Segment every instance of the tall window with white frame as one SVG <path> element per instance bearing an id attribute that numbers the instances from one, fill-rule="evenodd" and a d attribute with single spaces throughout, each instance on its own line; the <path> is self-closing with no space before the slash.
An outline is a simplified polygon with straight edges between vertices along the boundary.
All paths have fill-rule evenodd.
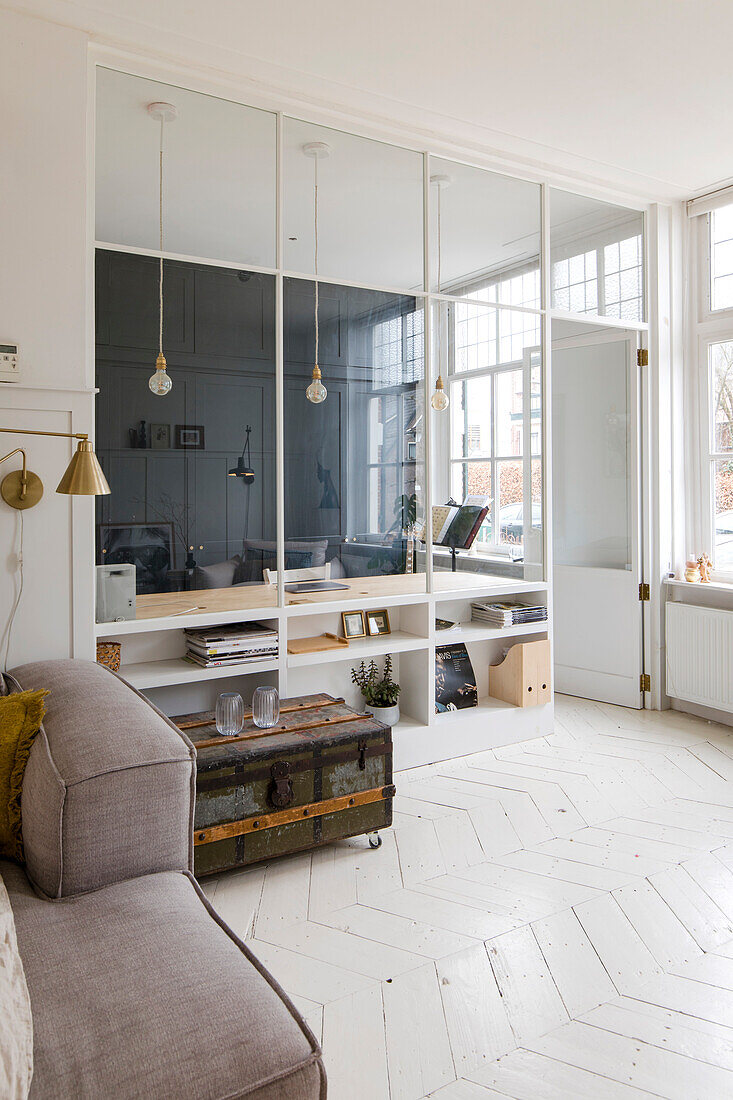
<path id="1" fill-rule="evenodd" d="M 496 554 L 518 561 L 526 560 L 525 531 L 541 529 L 541 447 L 540 318 L 537 314 L 458 303 L 449 307 L 448 314 L 453 354 L 449 367 L 451 406 L 450 456 L 452 497 L 459 502 L 469 496 L 489 497 L 489 512 L 479 531 L 475 545 L 476 553 L 490 557 Z"/>
<path id="2" fill-rule="evenodd" d="M 716 574 L 726 579 L 733 577 L 733 204 L 712 210 L 698 219 L 701 259 L 698 282 L 697 324 L 700 360 L 700 402 L 702 417 L 701 431 L 703 468 L 707 473 L 707 492 L 702 498 L 705 503 L 701 514 L 700 546 L 691 547 L 690 552 L 698 553 L 701 548 L 710 553 Z"/>

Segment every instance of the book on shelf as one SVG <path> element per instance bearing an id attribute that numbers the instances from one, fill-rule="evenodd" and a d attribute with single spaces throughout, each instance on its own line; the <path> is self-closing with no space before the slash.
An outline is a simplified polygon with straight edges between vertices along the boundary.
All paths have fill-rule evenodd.
<path id="1" fill-rule="evenodd" d="M 532 605 L 508 602 L 473 602 L 472 607 L 472 621 L 485 623 L 495 627 L 505 627 L 536 622 L 543 622 L 547 620 L 547 607 L 543 605 Z"/>

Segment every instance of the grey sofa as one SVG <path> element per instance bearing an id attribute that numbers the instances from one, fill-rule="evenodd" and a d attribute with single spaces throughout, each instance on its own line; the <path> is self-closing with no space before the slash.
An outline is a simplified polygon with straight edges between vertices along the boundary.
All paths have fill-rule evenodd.
<path id="1" fill-rule="evenodd" d="M 317 1041 L 279 985 L 212 910 L 191 873 L 195 748 L 169 721 L 115 675 L 92 662 L 52 661 L 25 665 L 12 671 L 22 689 L 48 688 L 47 716 L 30 754 L 23 787 L 22 815 L 27 868 L 0 860 L 0 869 L 11 899 L 33 1012 L 35 1065 L 30 1100 L 97 1098 L 164 1100 L 324 1100 L 327 1082 Z"/>

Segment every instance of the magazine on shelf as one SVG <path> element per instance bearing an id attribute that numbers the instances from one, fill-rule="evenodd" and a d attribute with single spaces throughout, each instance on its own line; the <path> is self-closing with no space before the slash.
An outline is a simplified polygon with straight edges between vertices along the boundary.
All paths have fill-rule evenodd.
<path id="1" fill-rule="evenodd" d="M 278 654 L 278 634 L 277 630 L 257 621 L 199 629 L 189 629 L 184 632 L 187 645 L 186 658 L 191 662 L 204 667 L 217 667 L 227 664 L 244 663 Z"/>
<path id="2" fill-rule="evenodd" d="M 436 647 L 435 662 L 435 708 L 437 713 L 476 707 L 478 702 L 476 678 L 465 643 L 455 643 Z"/>
<path id="3" fill-rule="evenodd" d="M 262 660 L 269 655 L 260 652 L 230 656 L 207 658 L 188 650 L 183 659 L 204 668 L 244 666 L 253 661 Z M 277 656 L 276 652 L 271 656 Z"/>
<path id="4" fill-rule="evenodd" d="M 517 625 L 535 622 L 542 622 L 547 620 L 547 609 L 545 605 L 528 605 L 519 603 L 503 602 L 473 602 L 472 607 L 472 620 L 499 627 Z"/>
<path id="5" fill-rule="evenodd" d="M 213 656 L 230 654 L 234 655 L 239 652 L 277 651 L 277 637 L 272 638 L 254 639 L 244 639 L 223 644 L 215 644 L 207 645 L 187 638 L 187 646 L 193 651 L 205 655 Z"/>

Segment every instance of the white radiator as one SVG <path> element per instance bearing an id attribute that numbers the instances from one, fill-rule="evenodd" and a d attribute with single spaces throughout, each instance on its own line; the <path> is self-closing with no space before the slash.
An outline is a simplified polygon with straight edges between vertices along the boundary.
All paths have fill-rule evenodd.
<path id="1" fill-rule="evenodd" d="M 669 601 L 666 606 L 666 642 L 667 694 L 672 697 L 727 711 L 733 712 L 733 611 L 717 610 Z"/>

